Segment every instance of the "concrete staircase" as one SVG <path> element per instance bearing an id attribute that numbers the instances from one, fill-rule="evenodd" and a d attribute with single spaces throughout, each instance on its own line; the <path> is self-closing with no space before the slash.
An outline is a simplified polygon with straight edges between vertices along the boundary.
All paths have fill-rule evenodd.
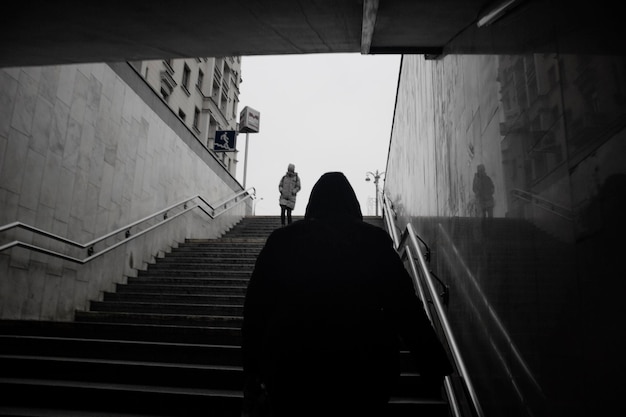
<path id="1" fill-rule="evenodd" d="M 187 241 L 112 292 L 104 294 L 102 301 L 92 301 L 89 311 L 76 311 L 74 322 L 0 321 L 0 416 L 209 416 L 223 417 L 240 416 L 243 382 L 240 332 L 246 286 L 257 256 L 270 232 L 280 226 L 280 218 L 273 216 L 258 216 L 244 219 L 220 239 Z M 407 368 L 389 410 L 388 416 L 448 416 L 447 404 L 437 395 L 426 396 L 417 375 Z M 369 217 L 365 220 L 383 227 L 380 218 Z"/>

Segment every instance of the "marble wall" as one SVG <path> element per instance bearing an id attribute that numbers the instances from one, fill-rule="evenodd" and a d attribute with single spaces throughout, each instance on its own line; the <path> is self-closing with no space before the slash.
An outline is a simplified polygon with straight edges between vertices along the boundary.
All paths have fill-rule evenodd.
<path id="1" fill-rule="evenodd" d="M 80 243 L 85 243 L 189 197 L 200 195 L 213 204 L 240 192 L 242 187 L 197 140 L 127 63 L 116 64 L 94 64 L 0 69 L 0 225 L 18 221 Z M 116 282 L 121 282 L 186 238 L 216 238 L 242 217 L 251 206 L 244 204 L 214 221 L 199 211 L 172 221 L 157 232 L 145 235 L 84 265 L 15 247 L 0 254 L 0 318 L 72 320 L 74 309 L 87 309 L 89 300 L 98 299 L 103 291 L 111 290 Z M 67 253 L 67 246 L 16 229 L 0 234 L 0 246 L 15 239 Z"/>
<path id="2" fill-rule="evenodd" d="M 403 227 L 410 221 L 433 251 L 433 272 L 450 286 L 449 318 L 488 416 L 590 416 L 614 406 L 623 409 L 617 387 L 624 384 L 617 375 L 626 368 L 623 352 L 626 345 L 617 338 L 626 310 L 621 299 L 626 287 L 626 269 L 621 259 L 625 253 L 626 161 L 626 58 L 619 56 L 564 55 L 555 53 L 532 53 L 520 55 L 451 55 L 432 60 L 407 55 L 403 57 L 384 189 Z M 476 175 L 484 167 L 484 176 Z"/>

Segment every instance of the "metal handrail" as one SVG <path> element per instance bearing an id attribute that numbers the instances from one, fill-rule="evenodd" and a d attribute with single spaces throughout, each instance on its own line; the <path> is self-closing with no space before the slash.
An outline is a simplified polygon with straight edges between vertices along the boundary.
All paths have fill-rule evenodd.
<path id="1" fill-rule="evenodd" d="M 122 245 L 157 228 L 194 209 L 198 208 L 213 219 L 243 202 L 247 199 L 255 197 L 255 188 L 251 187 L 213 205 L 209 203 L 200 195 L 184 199 L 168 207 L 86 243 L 77 242 L 21 222 L 13 222 L 0 227 L 0 233 L 15 228 L 20 228 L 81 249 L 88 249 L 88 257 L 81 259 L 32 244 L 16 240 L 0 246 L 0 252 L 15 247 L 20 247 L 80 264 L 84 264 Z M 124 231 L 126 232 L 125 239 L 110 246 L 94 254 L 93 249 L 94 245 Z M 135 234 L 130 235 L 130 229 L 162 214 L 163 220 Z M 188 203 L 197 198 L 210 208 L 209 211 L 197 203 L 188 207 Z M 173 209 L 182 205 L 184 210 L 169 217 L 167 213 Z M 218 208 L 222 209 L 216 213 Z M 235 203 L 229 206 L 231 202 Z"/>
<path id="2" fill-rule="evenodd" d="M 382 197 L 383 213 L 386 225 L 396 248 L 399 253 L 404 250 L 412 275 L 416 289 L 420 297 L 429 320 L 434 324 L 431 310 L 428 304 L 428 297 L 432 300 L 437 319 L 440 324 L 453 359 L 458 373 L 465 386 L 465 390 L 469 395 L 472 409 L 476 417 L 485 417 L 470 378 L 459 348 L 451 328 L 445 311 L 436 289 L 435 284 L 426 262 L 425 258 L 420 249 L 419 241 L 424 242 L 418 236 L 412 225 L 408 223 L 403 233 L 399 236 L 387 197 Z M 447 375 L 444 380 L 444 386 L 449 403 L 452 415 L 456 417 L 462 416 L 457 395 L 453 387 L 451 377 Z M 421 282 L 419 276 L 423 277 L 426 287 L 425 289 Z M 431 296 L 426 297 L 426 291 Z"/>
<path id="3" fill-rule="evenodd" d="M 387 198 L 382 192 L 379 196 L 380 204 L 382 209 L 383 219 L 385 223 L 386 229 L 390 235 L 393 241 L 395 249 L 399 244 L 398 231 L 395 222 L 395 213 L 393 213 Z"/>
<path id="4" fill-rule="evenodd" d="M 566 207 L 553 202 L 538 195 L 531 192 L 516 188 L 511 190 L 511 193 L 516 197 L 529 202 L 539 207 L 565 219 L 570 221 L 573 219 L 572 212 L 571 208 Z M 561 213 L 557 210 L 560 210 L 566 214 Z"/>

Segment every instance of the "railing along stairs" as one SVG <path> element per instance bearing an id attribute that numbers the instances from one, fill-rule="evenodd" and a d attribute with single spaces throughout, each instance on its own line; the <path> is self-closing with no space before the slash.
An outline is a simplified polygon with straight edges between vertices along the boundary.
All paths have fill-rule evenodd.
<path id="1" fill-rule="evenodd" d="M 387 197 L 381 193 L 379 200 L 386 229 L 392 238 L 396 249 L 403 259 L 408 262 L 411 275 L 414 281 L 414 285 L 423 304 L 425 312 L 433 325 L 438 325 L 443 333 L 448 348 L 456 371 L 455 379 L 458 378 L 459 384 L 453 384 L 452 376 L 447 376 L 444 381 L 444 388 L 449 404 L 451 417 L 485 417 L 484 413 L 478 399 L 456 340 L 450 326 L 444 306 L 447 305 L 448 291 L 447 286 L 436 277 L 429 268 L 430 250 L 427 244 L 418 236 L 412 225 L 408 223 L 404 231 L 400 233 L 395 223 L 395 214 Z M 443 292 L 439 293 L 436 286 L 435 279 L 443 288 Z M 432 303 L 433 309 L 428 305 Z M 421 253 L 424 246 L 425 252 Z"/>
<path id="2" fill-rule="evenodd" d="M 572 209 L 558 204 L 540 196 L 540 195 L 527 191 L 515 188 L 511 190 L 512 197 L 528 202 L 537 207 L 552 213 L 567 220 L 572 221 L 573 217 Z"/>
<path id="3" fill-rule="evenodd" d="M 169 222 L 196 209 L 205 213 L 209 218 L 214 219 L 249 199 L 255 199 L 256 190 L 252 187 L 247 190 L 243 190 L 221 201 L 211 204 L 204 197 L 197 195 L 185 199 L 86 243 L 81 243 L 18 221 L 10 223 L 0 227 L 0 233 L 8 232 L 17 228 L 51 240 L 86 252 L 87 257 L 77 257 L 38 245 L 18 240 L 14 240 L 0 246 L 0 252 L 19 247 L 69 261 L 79 264 L 85 264 L 106 253 L 164 225 Z M 103 246 L 96 251 L 96 245 Z M 116 243 L 109 241 L 117 239 Z"/>

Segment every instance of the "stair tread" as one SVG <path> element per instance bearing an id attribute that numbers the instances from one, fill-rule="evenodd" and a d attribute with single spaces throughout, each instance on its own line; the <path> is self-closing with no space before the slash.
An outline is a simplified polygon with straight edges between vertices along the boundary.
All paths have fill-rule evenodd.
<path id="1" fill-rule="evenodd" d="M 7 416 L 13 416 L 17 417 L 21 416 L 28 417 L 161 417 L 164 415 L 154 414 L 145 414 L 106 412 L 102 412 L 86 410 L 54 409 L 47 409 L 28 407 L 8 407 L 0 406 L 0 415 Z"/>
<path id="2" fill-rule="evenodd" d="M 137 384 L 110 383 L 106 383 L 87 381 L 76 381 L 59 379 L 53 380 L 29 378 L 14 378 L 0 377 L 0 384 L 31 385 L 47 386 L 68 387 L 83 389 L 89 388 L 107 390 L 120 390 L 140 392 L 166 393 L 177 394 L 181 393 L 208 396 L 224 396 L 238 398 L 243 398 L 243 392 L 236 390 L 226 390 L 210 389 L 190 387 L 162 386 L 141 385 Z"/>
<path id="3" fill-rule="evenodd" d="M 108 315 L 113 314 L 120 315 L 149 316 L 153 316 L 157 317 L 161 316 L 166 317 L 186 317 L 191 316 L 199 318 L 217 318 L 227 320 L 242 319 L 242 316 L 233 316 L 215 315 L 193 314 L 186 314 L 164 313 L 151 313 L 143 312 L 139 313 L 131 312 L 100 311 L 83 311 L 78 314 L 85 315 Z"/>
<path id="4" fill-rule="evenodd" d="M 8 339 L 8 338 L 40 341 L 43 343 L 51 341 L 58 341 L 95 343 L 112 344 L 139 345 L 146 346 L 146 348 L 153 348 L 157 346 L 188 347 L 215 348 L 239 350 L 242 348 L 237 345 L 211 344 L 174 342 L 160 341 L 125 340 L 124 339 L 114 340 L 110 339 L 88 338 L 69 337 L 47 336 L 0 334 L 0 339 Z"/>
<path id="5" fill-rule="evenodd" d="M 389 403 L 392 404 L 438 404 L 447 406 L 447 401 L 443 399 L 434 398 L 426 397 L 391 397 Z"/>
<path id="6" fill-rule="evenodd" d="M 243 371 L 243 366 L 227 365 L 212 365 L 193 363 L 173 363 L 149 361 L 125 360 L 101 359 L 53 356 L 27 355 L 0 354 L 0 359 L 28 360 L 39 361 L 50 361 L 74 363 L 86 363 L 109 364 L 163 368 L 199 369 L 208 370 L 212 370 L 235 371 L 239 372 Z"/>
<path id="7" fill-rule="evenodd" d="M 159 299 L 154 302 L 138 301 L 125 301 L 111 300 L 109 301 L 92 301 L 92 303 L 97 304 L 127 305 L 131 306 L 136 305 L 153 305 L 184 306 L 188 306 L 192 307 L 197 306 L 226 307 L 241 308 L 241 305 L 232 304 L 210 303 L 187 303 L 161 302 Z"/>

